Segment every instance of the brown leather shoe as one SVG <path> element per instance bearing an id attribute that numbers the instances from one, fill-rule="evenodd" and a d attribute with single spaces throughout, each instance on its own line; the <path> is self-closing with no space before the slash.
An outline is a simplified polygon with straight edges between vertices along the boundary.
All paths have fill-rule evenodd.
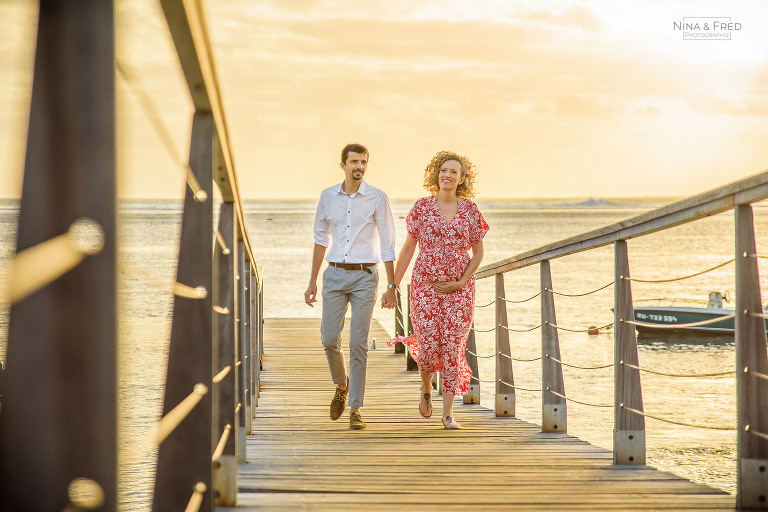
<path id="1" fill-rule="evenodd" d="M 330 419 L 335 421 L 341 416 L 345 409 L 346 400 L 349 388 L 348 385 L 346 390 L 342 390 L 337 386 L 333 399 L 330 405 Z"/>
<path id="2" fill-rule="evenodd" d="M 366 423 L 362 419 L 361 415 L 359 411 L 353 411 L 350 415 L 350 429 L 366 429 Z"/>

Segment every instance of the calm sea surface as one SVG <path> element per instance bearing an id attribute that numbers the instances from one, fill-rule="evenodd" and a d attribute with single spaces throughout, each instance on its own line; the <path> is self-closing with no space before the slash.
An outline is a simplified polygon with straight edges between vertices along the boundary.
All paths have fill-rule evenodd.
<path id="1" fill-rule="evenodd" d="M 141 204 L 121 210 L 120 285 L 120 464 L 121 510 L 146 510 L 150 505 L 156 453 L 148 439 L 161 412 L 172 297 L 156 287 L 157 278 L 169 281 L 174 277 L 181 213 L 176 205 Z M 248 204 L 245 217 L 259 264 L 264 267 L 266 317 L 318 317 L 321 308 L 308 308 L 303 301 L 311 261 L 314 203 L 268 203 Z M 503 203 L 479 204 L 491 228 L 485 240 L 485 264 L 644 212 L 635 205 L 604 208 L 548 207 Z M 629 241 L 631 275 L 643 279 L 664 279 L 702 271 L 734 257 L 733 215 L 728 213 Z M 735 432 L 684 427 L 647 419 L 648 464 L 733 493 L 735 486 Z M 642 388 L 645 411 L 655 416 L 701 425 L 733 427 L 735 420 L 735 378 L 671 378 L 642 373 Z M 650 340 L 640 339 L 639 356 L 641 367 L 675 373 L 710 373 L 734 369 L 734 339 Z M 554 290 L 573 295 L 593 290 L 613 281 L 613 252 L 611 246 L 551 261 Z M 705 306 L 708 291 L 733 292 L 734 270 L 732 263 L 700 277 L 659 284 L 632 283 L 634 299 L 662 299 L 663 304 L 686 299 Z M 613 287 L 584 297 L 556 297 L 557 324 L 574 329 L 612 323 Z M 595 366 L 613 362 L 613 333 L 609 330 L 597 335 L 560 331 L 562 361 L 579 366 Z M 613 410 L 568 403 L 568 432 L 609 450 L 612 445 Z M 579 370 L 566 367 L 563 372 L 568 397 L 597 405 L 613 403 L 613 369 Z M 539 291 L 539 268 L 535 266 L 505 275 L 507 299 L 526 299 Z M 6 274 L 5 262 L 13 252 L 17 211 L 7 206 L 0 209 L 0 286 Z M 509 327 L 523 329 L 540 324 L 539 299 L 508 306 Z M 540 332 L 511 333 L 511 350 L 514 357 L 529 358 L 540 356 Z M 541 424 L 541 393 L 518 391 L 517 417 Z M 523 387 L 540 388 L 541 362 L 514 363 L 515 384 Z M 759 251 L 768 247 L 768 207 L 754 209 Z M 405 236 L 405 220 L 411 202 L 394 202 L 393 206 L 399 244 Z M 477 281 L 477 306 L 493 301 L 493 279 Z M 477 330 L 493 327 L 493 307 L 476 309 Z M 493 354 L 494 334 L 490 332 L 477 334 L 479 355 Z M 5 307 L 0 312 L 0 356 L 4 361 L 8 318 Z M 393 334 L 393 312 L 376 308 L 374 316 Z M 480 379 L 493 379 L 493 359 L 480 359 Z M 493 408 L 493 384 L 482 384 L 482 404 Z M 377 340 L 377 350 L 385 350 L 385 340 Z"/>

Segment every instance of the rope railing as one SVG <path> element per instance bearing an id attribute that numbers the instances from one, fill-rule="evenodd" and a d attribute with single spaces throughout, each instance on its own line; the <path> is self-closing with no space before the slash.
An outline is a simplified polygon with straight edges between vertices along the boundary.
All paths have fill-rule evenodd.
<path id="1" fill-rule="evenodd" d="M 232 424 L 227 424 L 224 429 L 216 448 L 212 455 L 212 461 L 215 461 L 221 457 L 223 453 L 228 437 L 232 428 Z"/>
<path id="2" fill-rule="evenodd" d="M 541 292 L 539 292 L 534 295 L 526 299 L 520 300 L 513 300 L 504 298 L 503 300 L 508 303 L 511 303 L 518 304 L 527 302 L 539 296 L 540 296 Z"/>
<path id="3" fill-rule="evenodd" d="M 649 283 L 661 283 L 672 282 L 686 279 L 702 275 L 715 270 L 731 263 L 735 261 L 735 257 L 729 260 L 712 267 L 705 270 L 688 275 L 674 278 L 662 279 L 655 279 L 651 280 L 634 278 L 624 276 L 620 276 L 621 279 L 627 280 L 632 282 Z"/>
<path id="4" fill-rule="evenodd" d="M 120 262 L 118 265 L 119 270 L 137 278 L 149 285 L 162 290 L 166 290 L 170 288 L 172 294 L 181 297 L 193 299 L 205 299 L 208 294 L 208 290 L 203 286 L 194 287 L 180 283 L 174 280 L 169 282 L 135 265 L 125 262 Z"/>
<path id="5" fill-rule="evenodd" d="M 101 226 L 91 218 L 80 218 L 71 224 L 66 233 L 55 237 L 22 251 L 15 255 L 8 264 L 9 271 L 8 278 L 7 298 L 12 305 L 57 279 L 80 264 L 86 256 L 92 256 L 100 253 L 104 246 L 104 232 Z"/>
<path id="6" fill-rule="evenodd" d="M 201 383 L 194 385 L 194 389 L 186 398 L 170 411 L 159 421 L 157 431 L 154 438 L 156 444 L 161 444 L 189 414 L 208 392 L 208 387 Z"/>
<path id="7" fill-rule="evenodd" d="M 488 307 L 496 303 L 496 300 L 494 300 L 489 303 L 482 305 L 475 305 L 475 308 L 483 308 Z"/>
<path id="8" fill-rule="evenodd" d="M 751 425 L 746 425 L 745 427 L 745 431 L 758 437 L 768 440 L 768 434 L 753 430 L 750 426 Z"/>
<path id="9" fill-rule="evenodd" d="M 603 369 L 613 367 L 614 363 L 604 365 L 596 366 L 580 366 L 566 363 L 556 358 L 546 354 L 546 358 L 551 360 L 561 365 L 577 369 L 590 370 Z"/>
<path id="10" fill-rule="evenodd" d="M 497 381 L 504 385 L 517 390 L 532 392 L 541 392 L 541 389 L 535 388 L 528 388 L 511 384 L 501 379 Z"/>
<path id="11" fill-rule="evenodd" d="M 207 490 L 206 484 L 202 482 L 198 482 L 195 486 L 194 491 L 184 512 L 198 512 L 203 500 L 204 494 Z"/>
<path id="12" fill-rule="evenodd" d="M 690 374 L 678 374 L 662 372 L 643 368 L 620 360 L 620 365 L 624 366 L 644 372 L 662 376 L 685 378 L 699 378 L 710 377 L 731 376 L 735 375 L 735 370 L 712 373 Z"/>
<path id="13" fill-rule="evenodd" d="M 767 375 L 763 373 L 759 372 L 749 369 L 749 367 L 745 367 L 744 369 L 744 373 L 752 375 L 756 377 L 764 380 L 768 380 L 768 375 Z"/>
<path id="14" fill-rule="evenodd" d="M 230 314 L 230 310 L 226 307 L 224 307 L 215 305 L 211 308 L 216 312 L 222 315 L 228 315 Z"/>
<path id="15" fill-rule="evenodd" d="M 630 407 L 626 406 L 622 403 L 619 407 L 639 415 L 659 421 L 670 424 L 694 428 L 727 431 L 735 431 L 737 427 L 703 425 L 684 422 L 658 417 Z"/>
<path id="16" fill-rule="evenodd" d="M 479 355 L 467 349 L 466 352 L 474 356 L 475 357 L 483 359 L 488 358 L 494 358 L 496 354 L 484 355 L 485 356 Z"/>
<path id="17" fill-rule="evenodd" d="M 552 294 L 561 296 L 570 297 L 581 297 L 590 295 L 596 293 L 605 289 L 613 285 L 615 281 L 611 281 L 605 285 L 593 290 L 587 292 L 575 294 L 571 294 L 559 292 L 545 287 L 545 291 L 551 292 Z"/>
<path id="18" fill-rule="evenodd" d="M 159 138 L 163 146 L 172 160 L 180 166 L 184 172 L 186 181 L 191 190 L 196 201 L 203 202 L 207 199 L 207 194 L 201 187 L 190 166 L 179 156 L 169 132 L 164 125 L 148 94 L 146 94 L 139 84 L 135 77 L 131 76 L 121 64 L 119 60 L 115 60 L 117 74 L 128 87 L 138 100 L 139 104 Z"/>
<path id="19" fill-rule="evenodd" d="M 581 333 L 588 332 L 596 330 L 603 330 L 612 327 L 614 323 L 607 324 L 603 326 L 599 327 L 590 327 L 586 329 L 577 329 L 562 327 L 547 321 L 546 320 L 544 324 L 553 326 L 555 329 L 562 330 L 570 332 Z"/>
<path id="20" fill-rule="evenodd" d="M 620 322 L 642 327 L 647 327 L 665 329 L 672 329 L 692 327 L 710 324 L 734 318 L 736 314 L 731 314 L 707 320 L 696 322 L 681 324 L 660 324 L 634 321 L 632 320 L 620 319 Z"/>
<path id="21" fill-rule="evenodd" d="M 519 333 L 530 332 L 541 327 L 541 324 L 540 324 L 527 329 L 513 329 L 503 325 L 499 325 L 499 327 L 503 328 L 510 332 L 515 332 Z"/>
<path id="22" fill-rule="evenodd" d="M 613 408 L 613 405 L 597 404 L 585 402 L 570 398 L 551 389 L 551 388 L 547 387 L 546 389 L 548 392 L 566 400 L 572 402 L 587 406 L 601 408 Z"/>
<path id="23" fill-rule="evenodd" d="M 478 329 L 474 327 L 471 327 L 471 330 L 475 332 L 485 333 L 495 331 L 497 328 L 497 326 L 492 327 L 494 328 L 486 329 Z"/>
<path id="24" fill-rule="evenodd" d="M 535 358 L 529 359 L 516 358 L 510 355 L 505 354 L 501 352 L 498 352 L 498 355 L 514 361 L 523 362 L 532 362 L 537 361 L 542 359 L 541 355 Z"/>
<path id="25" fill-rule="evenodd" d="M 224 240 L 222 235 L 221 234 L 218 230 L 214 230 L 214 234 L 223 254 L 225 255 L 229 255 L 231 251 Z"/>
<path id="26" fill-rule="evenodd" d="M 218 383 L 222 381 L 231 370 L 231 366 L 227 366 L 221 370 L 217 375 L 213 377 L 212 382 L 214 383 Z"/>
<path id="27" fill-rule="evenodd" d="M 757 318 L 768 319 L 768 315 L 761 313 L 752 312 L 748 312 L 749 316 L 755 317 Z"/>

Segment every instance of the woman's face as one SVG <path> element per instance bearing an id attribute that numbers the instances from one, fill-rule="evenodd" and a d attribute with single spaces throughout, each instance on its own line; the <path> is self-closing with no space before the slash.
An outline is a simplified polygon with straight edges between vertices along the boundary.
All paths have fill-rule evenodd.
<path id="1" fill-rule="evenodd" d="M 455 192 L 459 185 L 464 182 L 464 178 L 462 175 L 462 168 L 461 163 L 455 160 L 448 160 L 442 164 L 438 174 L 438 183 L 441 190 L 443 190 Z"/>

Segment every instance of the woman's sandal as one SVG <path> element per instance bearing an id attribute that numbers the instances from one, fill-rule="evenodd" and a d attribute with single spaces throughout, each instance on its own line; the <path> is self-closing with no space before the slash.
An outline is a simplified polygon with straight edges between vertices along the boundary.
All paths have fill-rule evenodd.
<path id="1" fill-rule="evenodd" d="M 419 410 L 420 414 L 425 418 L 430 418 L 433 411 L 433 407 L 431 401 L 431 393 L 427 393 L 423 392 L 423 388 L 420 388 L 421 396 L 420 395 Z"/>
<path id="2" fill-rule="evenodd" d="M 442 422 L 445 429 L 460 429 L 462 428 L 459 423 L 457 423 L 451 416 L 447 416 L 442 418 Z"/>

